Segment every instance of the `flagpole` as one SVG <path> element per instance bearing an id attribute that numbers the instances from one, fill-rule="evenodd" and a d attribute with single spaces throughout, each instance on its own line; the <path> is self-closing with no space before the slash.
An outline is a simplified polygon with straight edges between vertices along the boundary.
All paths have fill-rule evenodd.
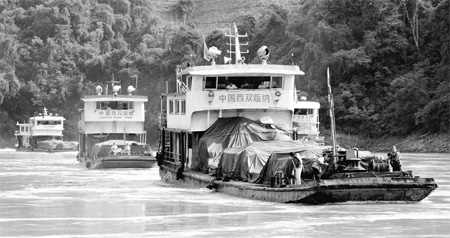
<path id="1" fill-rule="evenodd" d="M 330 110 L 331 128 L 331 132 L 333 147 L 333 155 L 335 156 L 336 154 L 336 139 L 335 130 L 336 132 L 335 124 L 334 105 L 333 95 L 332 94 L 330 80 L 329 68 L 327 68 L 327 75 L 328 93 L 328 98 L 330 105 Z M 333 163 L 337 162 L 335 161 L 336 157 L 334 157 L 333 158 Z"/>
<path id="2" fill-rule="evenodd" d="M 203 57 L 208 63 L 210 59 L 210 57 L 208 55 L 208 49 L 206 43 L 205 37 L 203 35 Z"/>

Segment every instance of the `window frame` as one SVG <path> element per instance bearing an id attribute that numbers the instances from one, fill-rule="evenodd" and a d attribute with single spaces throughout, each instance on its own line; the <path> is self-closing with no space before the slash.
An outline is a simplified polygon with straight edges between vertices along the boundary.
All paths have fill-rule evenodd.
<path id="1" fill-rule="evenodd" d="M 203 89 L 204 91 L 211 90 L 216 90 L 217 88 L 217 77 L 210 77 L 206 76 L 204 77 L 203 78 Z M 206 87 L 208 82 L 208 78 L 212 83 L 213 81 L 213 85 L 209 87 Z M 213 79 L 215 80 L 212 80 Z"/>
<path id="2" fill-rule="evenodd" d="M 169 101 L 168 104 L 169 104 L 168 106 L 169 110 L 169 114 L 172 115 L 174 114 L 174 107 L 173 103 L 174 105 L 174 100 L 172 99 L 167 100 Z"/>
<path id="3" fill-rule="evenodd" d="M 181 115 L 185 115 L 186 113 L 186 101 L 185 99 L 181 99 L 180 102 L 180 106 L 181 110 L 180 110 L 181 112 L 180 113 Z"/>
<path id="4" fill-rule="evenodd" d="M 180 100 L 178 99 L 173 100 L 175 101 L 175 110 L 174 114 L 177 115 L 181 114 L 180 113 Z"/>

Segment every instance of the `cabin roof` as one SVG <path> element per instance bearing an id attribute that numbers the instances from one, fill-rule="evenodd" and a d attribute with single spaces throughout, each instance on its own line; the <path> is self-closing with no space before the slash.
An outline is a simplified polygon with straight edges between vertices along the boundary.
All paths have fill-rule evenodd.
<path id="1" fill-rule="evenodd" d="M 19 126 L 31 126 L 34 124 L 28 123 L 21 123 L 17 122 L 16 125 Z"/>
<path id="2" fill-rule="evenodd" d="M 302 108 L 309 108 L 318 109 L 320 108 L 320 104 L 319 102 L 311 101 L 297 101 L 295 105 L 294 106 L 295 109 Z"/>
<path id="3" fill-rule="evenodd" d="M 220 65 L 198 66 L 194 66 L 183 70 L 180 74 L 185 74 L 203 76 L 210 76 L 243 75 L 304 75 L 304 71 L 303 73 L 297 65 L 277 65 L 265 64 L 267 65 L 260 64 L 238 65 Z"/>
<path id="4" fill-rule="evenodd" d="M 61 121 L 65 120 L 65 118 L 60 116 L 34 116 L 36 117 L 31 117 L 30 120 L 45 121 Z"/>
<path id="5" fill-rule="evenodd" d="M 82 100 L 85 102 L 95 102 L 114 101 L 119 101 L 138 102 L 146 102 L 148 101 L 148 97 L 147 96 L 127 95 L 118 95 L 115 97 L 112 95 L 87 95 L 82 98 Z"/>

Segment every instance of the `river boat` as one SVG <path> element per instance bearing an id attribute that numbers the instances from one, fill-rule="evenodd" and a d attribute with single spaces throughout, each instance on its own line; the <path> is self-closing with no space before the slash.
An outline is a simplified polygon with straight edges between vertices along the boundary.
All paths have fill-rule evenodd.
<path id="1" fill-rule="evenodd" d="M 393 171 L 387 159 L 361 152 L 356 148 L 344 151 L 337 150 L 335 146 L 325 146 L 319 134 L 318 102 L 310 101 L 296 92 L 295 77 L 304 74 L 297 65 L 276 65 L 267 63 L 270 51 L 264 46 L 257 51 L 263 64 L 245 64 L 241 55 L 239 38 L 246 35 L 239 35 L 235 26 L 234 35 L 230 35 L 230 45 L 234 45 L 235 64 L 216 65 L 214 60 L 220 52 L 213 47 L 204 50 L 205 59 L 213 61 L 209 66 L 190 66 L 184 69 L 177 69 L 176 82 L 176 92 L 164 93 L 161 98 L 160 128 L 160 147 L 157 154 L 160 176 L 163 181 L 193 187 L 206 187 L 232 196 L 273 202 L 317 204 L 343 202 L 383 202 L 387 201 L 416 202 L 426 198 L 437 186 L 433 178 L 423 178 L 413 175 L 411 171 Z M 296 184 L 292 179 L 293 161 L 291 153 L 298 153 L 303 163 L 301 182 Z M 318 164 L 322 170 L 321 177 L 316 177 L 313 168 L 322 157 L 327 163 Z"/>
<path id="2" fill-rule="evenodd" d="M 79 149 L 77 157 L 80 163 L 86 167 L 92 169 L 123 168 L 150 168 L 156 166 L 156 160 L 149 145 L 147 143 L 147 133 L 144 129 L 145 115 L 145 109 L 144 104 L 149 99 L 145 96 L 135 95 L 136 88 L 130 85 L 127 89 L 128 94 L 121 95 L 122 87 L 114 84 L 120 82 L 113 79 L 111 83 L 113 89 L 111 94 L 108 94 L 108 85 L 106 85 L 106 89 L 103 95 L 103 89 L 99 84 L 96 88 L 96 95 L 87 95 L 83 96 L 84 108 L 79 110 L 79 121 L 78 125 L 79 135 Z"/>
<path id="3" fill-rule="evenodd" d="M 79 143 L 75 141 L 63 141 L 63 134 L 65 118 L 57 114 L 49 113 L 47 108 L 44 106 L 42 113 L 37 113 L 29 119 L 28 123 L 21 123 L 17 122 L 18 130 L 16 130 L 14 134 L 16 139 L 15 147 L 16 151 L 50 152 L 55 152 L 76 151 Z"/>

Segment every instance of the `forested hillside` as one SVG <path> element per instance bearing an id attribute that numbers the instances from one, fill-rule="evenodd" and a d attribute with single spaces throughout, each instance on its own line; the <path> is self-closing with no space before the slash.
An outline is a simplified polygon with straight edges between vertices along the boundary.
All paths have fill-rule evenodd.
<path id="1" fill-rule="evenodd" d="M 145 126 L 151 143 L 157 142 L 157 126 L 160 93 L 165 92 L 166 81 L 173 85 L 176 66 L 188 62 L 204 66 L 202 55 L 203 35 L 208 46 L 216 46 L 225 53 L 227 48 L 225 34 L 232 22 L 236 22 L 241 33 L 247 33 L 249 42 L 246 63 L 252 63 L 260 46 L 265 45 L 271 49 L 270 63 L 298 64 L 306 74 L 298 78 L 298 87 L 311 99 L 319 100 L 322 105 L 321 115 L 322 131 L 329 128 L 326 80 L 326 68 L 330 68 L 331 78 L 336 107 L 336 121 L 339 132 L 368 137 L 377 137 L 382 135 L 405 136 L 415 133 L 450 133 L 450 0 L 370 0 L 364 1 L 342 0 L 285 0 L 271 1 L 233 0 L 227 1 L 171 0 L 0 0 L 0 146 L 13 147 L 16 121 L 24 121 L 45 106 L 52 112 L 62 113 L 66 120 L 65 140 L 77 140 L 78 109 L 82 106 L 80 98 L 99 84 L 104 85 L 113 78 L 122 81 L 122 86 L 135 85 L 135 75 L 139 81 L 138 93 L 149 96 Z"/>

